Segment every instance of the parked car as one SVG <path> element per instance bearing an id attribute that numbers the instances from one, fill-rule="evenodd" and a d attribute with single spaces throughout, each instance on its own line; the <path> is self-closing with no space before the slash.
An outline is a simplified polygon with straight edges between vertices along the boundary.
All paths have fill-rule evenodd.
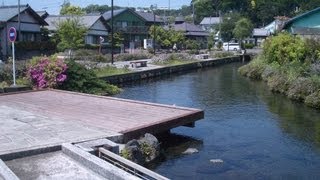
<path id="1" fill-rule="evenodd" d="M 237 51 L 241 50 L 240 47 L 239 43 L 223 43 L 223 50 L 228 51 L 229 48 L 229 51 Z"/>

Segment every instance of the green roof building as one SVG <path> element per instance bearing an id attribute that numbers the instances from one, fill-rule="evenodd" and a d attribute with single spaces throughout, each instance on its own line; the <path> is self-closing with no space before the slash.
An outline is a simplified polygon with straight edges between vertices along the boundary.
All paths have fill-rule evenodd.
<path id="1" fill-rule="evenodd" d="M 283 28 L 285 30 L 293 34 L 305 36 L 320 35 L 320 7 L 313 10 L 307 12 L 303 14 L 297 16 L 293 18 L 286 22 Z"/>
<path id="2" fill-rule="evenodd" d="M 125 9 L 114 10 L 114 32 L 120 32 L 124 39 L 124 43 L 125 47 L 129 47 L 130 42 L 135 44 L 135 48 L 143 47 L 143 40 L 148 38 L 149 36 L 149 29 L 152 24 L 151 19 L 150 17 L 144 14 L 140 14 L 129 8 L 125 8 Z M 111 11 L 109 11 L 105 13 L 104 12 L 103 16 L 111 27 Z M 162 24 L 161 23 L 158 17 L 157 17 L 155 23 L 158 25 Z"/>

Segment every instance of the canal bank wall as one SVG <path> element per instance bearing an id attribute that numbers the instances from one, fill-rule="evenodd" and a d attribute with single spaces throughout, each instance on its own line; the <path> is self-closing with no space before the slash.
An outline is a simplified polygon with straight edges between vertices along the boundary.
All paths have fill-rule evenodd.
<path id="1" fill-rule="evenodd" d="M 128 73 L 104 77 L 100 78 L 111 84 L 120 84 L 128 82 L 136 81 L 153 78 L 158 77 L 165 75 L 173 74 L 192 70 L 197 69 L 222 65 L 231 63 L 236 62 L 249 61 L 251 60 L 251 56 L 247 55 L 249 56 L 242 57 L 244 56 L 237 56 L 229 57 L 218 59 L 212 59 L 195 62 L 179 65 L 170 66 L 164 67 L 142 71 Z"/>

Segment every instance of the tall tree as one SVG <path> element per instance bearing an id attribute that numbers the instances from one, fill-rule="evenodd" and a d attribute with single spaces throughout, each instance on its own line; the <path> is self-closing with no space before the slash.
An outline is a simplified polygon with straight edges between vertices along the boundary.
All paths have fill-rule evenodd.
<path id="1" fill-rule="evenodd" d="M 78 49 L 82 47 L 84 47 L 84 37 L 87 31 L 87 27 L 86 29 L 85 26 L 80 23 L 80 19 L 75 17 L 76 18 L 69 18 L 65 21 L 61 21 L 56 24 L 57 28 L 58 43 L 57 47 L 59 51 L 63 51 L 67 49 Z"/>
<path id="2" fill-rule="evenodd" d="M 233 35 L 233 31 L 235 27 L 237 21 L 240 19 L 241 15 L 238 13 L 228 13 L 223 16 L 223 20 L 221 24 L 221 38 L 224 39 L 222 40 L 227 42 L 229 41 L 234 37 Z"/>
<path id="3" fill-rule="evenodd" d="M 60 15 L 82 15 L 86 13 L 80 8 L 82 7 L 76 6 L 74 6 L 69 3 L 71 2 L 65 2 L 62 6 L 61 10 L 60 11 Z"/>
<path id="4" fill-rule="evenodd" d="M 212 0 L 193 0 L 192 3 L 194 4 L 195 16 L 195 23 L 200 23 L 203 18 L 206 17 L 215 16 L 216 14 L 215 9 L 211 1 Z"/>
<path id="5" fill-rule="evenodd" d="M 233 31 L 234 37 L 238 39 L 240 43 L 240 46 L 241 48 L 242 40 L 252 35 L 253 26 L 250 20 L 246 18 L 242 18 L 236 22 L 235 27 Z"/>
<path id="6" fill-rule="evenodd" d="M 91 4 L 82 9 L 84 11 L 88 14 L 93 13 L 104 13 L 110 10 L 111 10 L 111 6 L 105 5 Z M 114 6 L 114 9 L 119 9 L 122 7 L 116 6 Z"/>

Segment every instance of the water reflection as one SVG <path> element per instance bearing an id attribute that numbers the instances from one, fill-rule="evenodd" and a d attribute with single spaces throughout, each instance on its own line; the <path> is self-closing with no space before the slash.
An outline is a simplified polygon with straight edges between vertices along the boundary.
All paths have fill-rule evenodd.
<path id="1" fill-rule="evenodd" d="M 264 96 L 263 100 L 267 103 L 269 111 L 275 114 L 279 117 L 279 127 L 287 134 L 303 141 L 307 142 L 311 142 L 316 145 L 320 148 L 320 120 L 319 111 L 305 106 L 304 104 L 288 100 L 284 97 L 278 94 L 273 94 L 269 97 Z"/>

